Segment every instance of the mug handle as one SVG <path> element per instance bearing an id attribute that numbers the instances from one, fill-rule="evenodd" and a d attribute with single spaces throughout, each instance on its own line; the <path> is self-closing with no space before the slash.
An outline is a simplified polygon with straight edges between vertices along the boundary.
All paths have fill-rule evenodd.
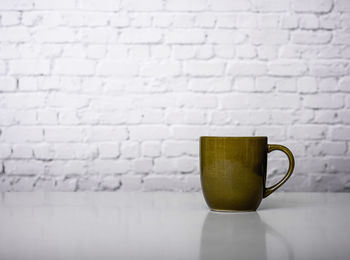
<path id="1" fill-rule="evenodd" d="M 275 191 L 287 181 L 291 175 L 294 169 L 295 163 L 294 157 L 291 151 L 286 147 L 282 145 L 272 144 L 268 144 L 268 150 L 267 152 L 269 153 L 275 150 L 279 150 L 286 154 L 289 160 L 289 168 L 286 174 L 281 181 L 280 181 L 276 184 L 270 187 L 264 189 L 264 190 L 263 198 L 265 198 Z"/>

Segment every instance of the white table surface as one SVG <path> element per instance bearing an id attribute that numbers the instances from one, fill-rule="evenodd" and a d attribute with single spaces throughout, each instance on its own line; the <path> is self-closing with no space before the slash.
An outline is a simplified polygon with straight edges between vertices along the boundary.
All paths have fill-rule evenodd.
<path id="1" fill-rule="evenodd" d="M 0 193 L 0 260 L 25 259 L 45 260 L 66 259 L 209 259 L 220 259 L 314 259 L 341 260 L 350 259 L 350 194 L 340 193 L 275 193 L 263 201 L 257 212 L 241 213 L 213 213 L 208 210 L 201 193 L 176 193 L 157 192 L 149 193 Z"/>

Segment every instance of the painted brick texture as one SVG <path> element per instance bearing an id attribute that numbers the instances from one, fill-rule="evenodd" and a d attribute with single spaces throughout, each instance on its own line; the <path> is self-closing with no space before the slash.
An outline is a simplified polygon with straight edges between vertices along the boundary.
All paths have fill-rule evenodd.
<path id="1" fill-rule="evenodd" d="M 288 191 L 350 191 L 350 0 L 240 0 L 236 1 L 218 0 L 67 0 L 55 1 L 33 0 L 0 0 L 0 191 L 100 191 L 104 190 L 137 191 L 163 190 L 182 191 L 199 190 L 198 140 L 200 135 L 218 135 L 233 136 L 268 135 L 270 143 L 284 144 L 294 152 L 296 159 L 295 174 L 282 189 Z M 287 159 L 276 152 L 269 155 L 269 184 L 279 180 L 287 168 Z"/>

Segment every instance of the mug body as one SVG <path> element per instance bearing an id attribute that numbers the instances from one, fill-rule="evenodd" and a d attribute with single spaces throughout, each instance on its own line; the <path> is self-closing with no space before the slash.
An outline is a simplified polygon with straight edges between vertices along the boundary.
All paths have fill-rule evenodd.
<path id="1" fill-rule="evenodd" d="M 200 137 L 200 172 L 202 189 L 204 197 L 210 209 L 220 211 L 253 211 L 257 209 L 262 199 L 265 186 L 267 159 L 267 137 Z"/>

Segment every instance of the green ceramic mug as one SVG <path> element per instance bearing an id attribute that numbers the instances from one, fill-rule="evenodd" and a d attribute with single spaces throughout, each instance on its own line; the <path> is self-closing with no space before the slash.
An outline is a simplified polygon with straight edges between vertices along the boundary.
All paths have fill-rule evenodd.
<path id="1" fill-rule="evenodd" d="M 206 201 L 210 209 L 218 211 L 253 211 L 257 209 L 260 204 L 262 199 L 268 196 L 286 182 L 291 175 L 295 165 L 293 155 L 289 149 L 282 145 L 268 144 L 267 137 L 213 137 L 205 136 L 200 138 L 200 166 L 202 190 Z M 289 168 L 286 174 L 282 180 L 271 187 L 266 188 L 267 153 L 275 150 L 279 150 L 285 153 L 289 160 Z"/>

